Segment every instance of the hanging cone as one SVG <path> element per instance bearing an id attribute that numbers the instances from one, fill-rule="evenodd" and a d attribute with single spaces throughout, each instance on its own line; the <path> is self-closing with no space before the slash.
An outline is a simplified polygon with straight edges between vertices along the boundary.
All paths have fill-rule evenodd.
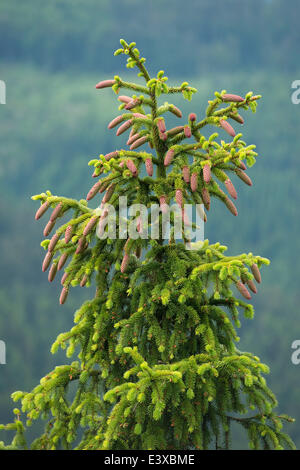
<path id="1" fill-rule="evenodd" d="M 169 137 L 176 135 L 184 130 L 184 126 L 179 126 L 169 129 L 166 133 L 168 138 Z"/>
<path id="2" fill-rule="evenodd" d="M 153 167 L 152 160 L 151 158 L 147 158 L 145 161 L 145 165 L 147 173 L 149 176 L 153 176 Z"/>
<path id="3" fill-rule="evenodd" d="M 112 152 L 111 152 L 107 154 L 104 157 L 106 161 L 107 159 L 107 161 L 111 159 L 112 158 L 117 158 L 119 156 L 119 152 L 118 151 L 114 151 Z"/>
<path id="4" fill-rule="evenodd" d="M 103 205 L 104 204 L 108 202 L 111 198 L 112 194 L 113 195 L 116 184 L 112 183 L 107 189 L 105 194 L 102 200 Z"/>
<path id="5" fill-rule="evenodd" d="M 244 123 L 244 119 L 237 113 L 229 113 L 229 117 L 239 123 L 243 125 Z"/>
<path id="6" fill-rule="evenodd" d="M 251 291 L 256 294 L 257 293 L 257 289 L 255 283 L 251 280 L 250 281 L 248 278 L 246 282 Z"/>
<path id="7" fill-rule="evenodd" d="M 60 235 L 56 233 L 56 234 L 53 235 L 48 246 L 48 251 L 51 252 L 53 251 L 58 241 L 59 241 Z"/>
<path id="8" fill-rule="evenodd" d="M 48 268 L 50 264 L 53 257 L 53 253 L 51 252 L 47 252 L 47 253 L 44 258 L 42 266 L 42 271 L 45 272 Z"/>
<path id="9" fill-rule="evenodd" d="M 141 137 L 139 133 L 135 133 L 135 134 L 130 135 L 128 140 L 126 144 L 126 145 L 130 145 L 135 142 L 135 141 Z"/>
<path id="10" fill-rule="evenodd" d="M 258 283 L 261 283 L 261 275 L 258 267 L 256 263 L 252 264 L 251 269 L 253 275 L 255 279 Z"/>
<path id="11" fill-rule="evenodd" d="M 80 287 L 84 287 L 86 285 L 88 278 L 89 277 L 85 274 L 81 280 L 80 285 Z"/>
<path id="12" fill-rule="evenodd" d="M 101 89 L 109 87 L 111 87 L 117 82 L 114 80 L 103 80 L 105 81 L 100 81 L 100 82 L 96 84 L 95 88 L 97 89 Z"/>
<path id="13" fill-rule="evenodd" d="M 52 222 L 56 220 L 59 216 L 62 209 L 63 205 L 62 203 L 59 203 L 54 209 L 51 214 L 50 218 L 50 222 L 51 220 Z"/>
<path id="14" fill-rule="evenodd" d="M 202 199 L 205 207 L 208 211 L 210 208 L 210 199 L 209 190 L 208 192 L 207 188 L 202 188 L 201 193 Z"/>
<path id="15" fill-rule="evenodd" d="M 182 191 L 181 189 L 177 189 L 175 195 L 175 199 L 177 204 L 181 207 L 182 207 L 183 203 L 183 196 Z"/>
<path id="16" fill-rule="evenodd" d="M 118 100 L 124 103 L 128 103 L 133 100 L 132 99 L 132 98 L 128 96 L 124 95 L 120 95 L 122 96 L 118 96 Z"/>
<path id="17" fill-rule="evenodd" d="M 50 219 L 44 229 L 43 234 L 45 237 L 49 235 L 55 225 L 55 221 L 52 221 Z"/>
<path id="18" fill-rule="evenodd" d="M 190 171 L 188 166 L 186 164 L 182 169 L 183 178 L 186 183 L 189 183 L 190 181 Z"/>
<path id="19" fill-rule="evenodd" d="M 129 259 L 129 254 L 125 253 L 121 264 L 121 273 L 124 273 L 126 270 L 128 265 Z"/>
<path id="20" fill-rule="evenodd" d="M 221 127 L 227 132 L 230 136 L 235 137 L 236 134 L 232 126 L 225 120 L 221 119 L 219 122 Z"/>
<path id="21" fill-rule="evenodd" d="M 135 165 L 132 160 L 128 159 L 126 162 L 127 169 L 128 168 L 131 172 L 132 174 L 135 178 L 138 174 L 138 171 Z"/>
<path id="22" fill-rule="evenodd" d="M 228 192 L 233 199 L 237 199 L 237 193 L 233 184 L 229 178 L 224 182 L 224 183 L 226 187 Z"/>
<path id="23" fill-rule="evenodd" d="M 86 240 L 87 239 L 83 236 L 79 239 L 78 243 L 75 253 L 75 254 L 79 254 L 83 252 L 85 248 Z"/>
<path id="24" fill-rule="evenodd" d="M 147 136 L 143 136 L 139 138 L 132 143 L 130 147 L 130 150 L 134 150 L 134 149 L 139 147 L 148 141 L 149 137 Z"/>
<path id="25" fill-rule="evenodd" d="M 128 130 L 133 123 L 132 119 L 129 119 L 120 126 L 117 131 L 116 134 L 118 136 L 122 134 L 127 130 Z"/>
<path id="26" fill-rule="evenodd" d="M 72 237 L 73 227 L 74 226 L 70 225 L 66 228 L 65 233 L 65 243 L 68 244 Z"/>
<path id="27" fill-rule="evenodd" d="M 164 119 L 163 118 L 159 118 L 157 122 L 157 126 L 160 133 L 162 133 L 162 134 L 166 132 L 166 128 Z"/>
<path id="28" fill-rule="evenodd" d="M 172 149 L 169 149 L 165 156 L 164 163 L 165 166 L 171 165 L 169 164 L 171 163 L 173 159 L 175 154 L 175 150 L 171 148 Z"/>
<path id="29" fill-rule="evenodd" d="M 48 281 L 51 282 L 54 280 L 57 270 L 57 263 L 53 263 L 49 271 L 48 277 Z"/>
<path id="30" fill-rule="evenodd" d="M 130 110 L 141 104 L 141 100 L 139 99 L 134 99 L 132 100 L 126 104 L 125 108 L 126 110 Z"/>
<path id="31" fill-rule="evenodd" d="M 85 227 L 83 232 L 83 236 L 85 236 L 89 234 L 92 230 L 93 228 L 96 224 L 98 219 L 98 217 L 92 217 L 89 221 Z"/>
<path id="32" fill-rule="evenodd" d="M 184 133 L 186 138 L 190 138 L 192 135 L 191 128 L 187 125 L 185 125 L 184 128 Z"/>
<path id="33" fill-rule="evenodd" d="M 41 218 L 48 209 L 49 208 L 49 204 L 46 200 L 39 208 L 36 213 L 35 216 L 35 220 L 37 220 Z"/>
<path id="34" fill-rule="evenodd" d="M 237 216 L 238 214 L 237 208 L 236 207 L 232 201 L 226 196 L 225 200 L 224 201 L 226 206 L 234 216 Z"/>
<path id="35" fill-rule="evenodd" d="M 88 193 L 86 197 L 87 202 L 88 201 L 94 198 L 95 196 L 99 191 L 103 181 L 99 180 L 93 186 Z"/>
<path id="36" fill-rule="evenodd" d="M 251 299 L 251 295 L 245 286 L 241 281 L 238 281 L 236 284 L 236 286 L 239 291 L 245 298 L 249 300 Z"/>
<path id="37" fill-rule="evenodd" d="M 68 254 L 67 253 L 63 253 L 59 259 L 57 266 L 57 269 L 60 270 L 62 269 L 66 262 L 68 257 Z"/>
<path id="38" fill-rule="evenodd" d="M 223 94 L 222 96 L 222 100 L 225 102 L 242 102 L 245 100 L 241 96 L 233 94 Z"/>
<path id="39" fill-rule="evenodd" d="M 167 199 L 168 198 L 164 195 L 163 195 L 159 197 L 160 204 L 160 208 L 162 212 L 162 213 L 166 213 L 168 208 Z"/>
<path id="40" fill-rule="evenodd" d="M 203 170 L 203 178 L 205 183 L 209 183 L 211 179 L 211 169 L 209 164 L 205 164 L 207 165 L 204 165 Z"/>
<path id="41" fill-rule="evenodd" d="M 68 288 L 64 287 L 63 288 L 61 292 L 59 301 L 61 305 L 64 304 L 67 298 L 69 292 Z"/>
<path id="42" fill-rule="evenodd" d="M 194 173 L 192 173 L 190 181 L 191 191 L 194 192 L 197 190 L 198 186 L 198 175 L 195 171 Z"/>
<path id="43" fill-rule="evenodd" d="M 120 115 L 116 117 L 108 124 L 108 129 L 111 129 L 115 127 L 119 124 L 124 120 L 123 115 Z"/>
<path id="44" fill-rule="evenodd" d="M 175 115 L 180 118 L 182 118 L 182 113 L 179 108 L 178 109 L 175 105 L 171 105 L 169 109 L 169 111 L 173 113 Z"/>
<path id="45" fill-rule="evenodd" d="M 61 285 L 63 285 L 67 278 L 69 274 L 70 273 L 65 272 L 62 277 L 61 280 Z"/>
<path id="46" fill-rule="evenodd" d="M 252 181 L 248 175 L 242 170 L 238 169 L 235 170 L 235 171 L 237 175 L 241 180 L 247 184 L 247 185 L 252 186 Z"/>

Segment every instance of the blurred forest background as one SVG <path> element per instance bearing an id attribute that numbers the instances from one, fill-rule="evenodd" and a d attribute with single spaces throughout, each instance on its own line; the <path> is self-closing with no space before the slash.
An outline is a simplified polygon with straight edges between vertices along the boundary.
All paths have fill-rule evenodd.
<path id="1" fill-rule="evenodd" d="M 257 164 L 248 171 L 255 184 L 252 188 L 234 182 L 239 190 L 238 205 L 239 217 L 235 218 L 215 201 L 209 215 L 205 235 L 210 241 L 230 245 L 229 253 L 253 252 L 271 259 L 271 266 L 263 268 L 263 282 L 255 299 L 256 314 L 253 321 L 243 320 L 239 349 L 256 353 L 272 369 L 267 381 L 279 399 L 279 411 L 290 414 L 298 420 L 287 428 L 300 448 L 300 367 L 291 363 L 291 343 L 300 337 L 299 309 L 300 247 L 299 227 L 300 172 L 299 153 L 300 105 L 291 104 L 292 82 L 300 78 L 299 48 L 300 40 L 300 2 L 296 0 L 190 0 L 186 4 L 180 0 L 50 0 L 46 2 L 39 0 L 2 0 L 0 4 L 0 79 L 7 83 L 7 104 L 0 107 L 0 337 L 7 345 L 7 365 L 0 365 L 0 423 L 13 420 L 10 394 L 16 390 L 29 390 L 56 364 L 67 361 L 63 354 L 51 356 L 49 349 L 58 334 L 72 327 L 73 313 L 83 300 L 93 295 L 93 289 L 74 289 L 65 307 L 58 305 L 59 280 L 50 285 L 41 271 L 43 251 L 40 247 L 43 222 L 34 222 L 34 214 L 38 206 L 29 197 L 49 188 L 55 194 L 83 198 L 93 183 L 87 162 L 99 154 L 114 150 L 117 145 L 114 132 L 107 131 L 107 122 L 118 113 L 116 97 L 111 90 L 95 91 L 95 82 L 117 75 L 134 78 L 134 72 L 126 70 L 124 58 L 112 56 L 121 36 L 128 41 L 136 41 L 152 74 L 163 68 L 173 85 L 187 80 L 199 90 L 190 104 L 176 98 L 186 117 L 189 110 L 201 115 L 215 90 L 243 94 L 250 90 L 263 95 L 256 114 L 244 113 L 245 124 L 241 130 L 247 143 L 256 143 L 259 155 Z M 235 447 L 244 445 L 238 438 Z"/>

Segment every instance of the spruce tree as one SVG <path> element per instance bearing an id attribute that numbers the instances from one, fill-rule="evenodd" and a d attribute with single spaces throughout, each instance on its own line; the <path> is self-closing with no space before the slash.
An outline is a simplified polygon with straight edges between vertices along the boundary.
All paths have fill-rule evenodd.
<path id="1" fill-rule="evenodd" d="M 45 237 L 57 230 L 41 244 L 46 252 L 42 270 L 49 270 L 49 282 L 64 270 L 60 303 L 64 304 L 73 286 L 96 286 L 95 296 L 83 304 L 75 314 L 74 326 L 67 332 L 60 334 L 52 347 L 52 353 L 65 347 L 68 358 L 79 353 L 74 362 L 56 367 L 29 393 L 18 391 L 13 394 L 13 401 L 21 401 L 21 410 L 15 409 L 15 421 L 0 428 L 16 431 L 10 446 L 1 444 L 2 448 L 110 450 L 119 449 L 227 449 L 231 447 L 231 429 L 234 422 L 246 431 L 250 449 L 271 449 L 294 448 L 293 442 L 282 430 L 283 421 L 293 421 L 291 417 L 274 412 L 277 402 L 264 377 L 268 369 L 256 355 L 238 350 L 236 328 L 240 326 L 239 314 L 252 319 L 254 311 L 249 301 L 261 280 L 260 268 L 269 261 L 251 253 L 227 257 L 225 246 L 205 240 L 194 245 L 192 250 L 186 248 L 187 239 L 176 240 L 172 229 L 168 242 L 164 241 L 162 225 L 158 239 L 98 236 L 108 230 L 105 203 L 110 203 L 120 216 L 120 196 L 127 196 L 128 205 L 142 204 L 150 209 L 151 204 L 159 204 L 162 210 L 173 201 L 178 205 L 184 220 L 184 204 L 203 205 L 208 212 L 213 198 L 218 198 L 234 216 L 238 214 L 232 199 L 238 197 L 230 176 L 237 177 L 251 187 L 252 183 L 245 170 L 254 164 L 257 156 L 254 145 L 247 145 L 230 124 L 240 125 L 245 122 L 239 112 L 250 109 L 255 112 L 259 96 L 250 92 L 244 97 L 220 91 L 209 102 L 204 116 L 200 119 L 191 112 L 186 123 L 169 129 L 165 121 L 170 113 L 182 119 L 182 112 L 168 101 L 158 105 L 161 96 L 179 94 L 189 101 L 197 90 L 185 82 L 177 87 L 168 85 L 163 70 L 151 79 L 135 43 L 128 44 L 121 39 L 121 48 L 114 53 L 127 55 L 127 68 L 138 68 L 138 76 L 146 81 L 141 84 L 126 82 L 118 76 L 96 84 L 97 89 L 112 88 L 118 97 L 121 113 L 108 124 L 109 129 L 117 127 L 117 136 L 130 131 L 126 147 L 101 156 L 89 163 L 94 169 L 95 183 L 83 201 L 53 195 L 48 191 L 32 198 L 42 203 L 36 214 L 37 220 L 48 211 L 52 213 L 44 231 Z M 40 418 L 45 420 L 44 432 L 30 445 L 26 444 L 26 428 Z M 204 136 L 206 126 L 215 126 L 223 139 L 228 134 L 230 141 L 218 140 L 218 132 Z M 104 194 L 101 205 L 95 210 L 87 202 Z M 139 232 L 143 232 L 141 217 L 131 218 Z M 130 95 L 119 95 L 124 88 Z"/>

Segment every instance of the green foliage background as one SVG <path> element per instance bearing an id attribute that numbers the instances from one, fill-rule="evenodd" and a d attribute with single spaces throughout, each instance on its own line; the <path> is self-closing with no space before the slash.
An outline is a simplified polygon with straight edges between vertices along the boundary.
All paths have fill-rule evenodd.
<path id="1" fill-rule="evenodd" d="M 239 218 L 234 218 L 215 202 L 210 212 L 204 235 L 211 241 L 229 245 L 231 253 L 251 251 L 271 259 L 271 265 L 263 270 L 263 282 L 255 299 L 256 315 L 253 322 L 243 322 L 240 349 L 256 353 L 272 370 L 267 382 L 279 399 L 280 409 L 296 418 L 296 423 L 289 426 L 289 432 L 300 448 L 300 416 L 299 395 L 300 367 L 291 363 L 291 343 L 300 337 L 299 314 L 299 287 L 300 267 L 298 256 L 300 249 L 299 224 L 299 141 L 300 107 L 291 103 L 291 83 L 300 77 L 299 50 L 300 31 L 297 23 L 300 13 L 300 3 L 296 0 L 190 0 L 186 6 L 181 0 L 154 0 L 147 2 L 136 0 L 53 0 L 46 2 L 39 0 L 2 0 L 0 7 L 0 79 L 7 83 L 7 104 L 0 108 L 0 337 L 7 344 L 7 365 L 0 365 L 0 422 L 4 423 L 12 420 L 10 393 L 17 389 L 28 390 L 55 364 L 66 361 L 62 355 L 51 357 L 49 350 L 58 333 L 70 328 L 76 307 L 93 293 L 84 289 L 73 292 L 64 308 L 58 305 L 59 282 L 50 286 L 41 271 L 42 250 L 38 247 L 42 237 L 42 222 L 34 223 L 35 208 L 29 197 L 48 188 L 55 194 L 82 198 L 92 185 L 91 171 L 86 162 L 100 153 L 107 153 L 118 145 L 114 133 L 106 130 L 107 124 L 117 112 L 116 98 L 110 90 L 99 93 L 93 88 L 96 82 L 119 73 L 124 77 L 122 61 L 112 55 L 120 37 L 136 41 L 152 72 L 164 68 L 169 78 L 187 80 L 199 90 L 191 104 L 179 105 L 184 112 L 203 110 L 215 90 L 225 89 L 229 92 L 243 94 L 250 89 L 263 95 L 256 115 L 247 116 L 243 132 L 246 140 L 256 143 L 259 154 L 258 163 L 248 172 L 255 184 L 250 188 L 240 185 L 238 204 Z M 235 446 L 243 447 L 243 443 L 237 439 Z"/>

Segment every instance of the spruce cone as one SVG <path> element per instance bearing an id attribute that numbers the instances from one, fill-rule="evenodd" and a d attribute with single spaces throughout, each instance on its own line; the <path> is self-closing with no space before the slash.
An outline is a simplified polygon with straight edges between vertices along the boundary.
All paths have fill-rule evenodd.
<path id="1" fill-rule="evenodd" d="M 66 228 L 65 233 L 65 243 L 68 244 L 72 237 L 73 227 L 74 226 L 70 225 Z"/>
<path id="2" fill-rule="evenodd" d="M 134 142 L 141 137 L 139 133 L 135 133 L 135 134 L 130 135 L 128 140 L 126 144 L 129 145 L 130 145 Z"/>
<path id="3" fill-rule="evenodd" d="M 197 117 L 195 113 L 190 113 L 189 116 L 189 120 L 192 122 L 196 121 Z"/>
<path id="4" fill-rule="evenodd" d="M 112 158 L 117 158 L 119 156 L 119 152 L 118 151 L 114 151 L 112 152 L 111 152 L 105 155 L 104 157 L 107 161 L 111 159 Z"/>
<path id="5" fill-rule="evenodd" d="M 164 119 L 163 118 L 159 118 L 157 122 L 157 126 L 160 133 L 162 133 L 162 134 L 166 132 L 166 128 Z"/>
<path id="6" fill-rule="evenodd" d="M 124 118 L 123 119 L 123 115 L 120 115 L 118 116 L 111 121 L 108 125 L 108 129 L 111 129 L 115 127 L 122 122 Z"/>
<path id="7" fill-rule="evenodd" d="M 175 194 L 175 198 L 177 203 L 181 208 L 183 204 L 183 196 L 182 191 L 181 189 L 177 189 Z"/>
<path id="8" fill-rule="evenodd" d="M 88 201 L 94 198 L 95 196 L 99 191 L 103 181 L 99 180 L 93 186 L 88 193 L 86 197 L 87 202 Z"/>
<path id="9" fill-rule="evenodd" d="M 236 169 L 235 171 L 237 175 L 241 180 L 247 184 L 247 185 L 252 186 L 252 181 L 248 175 L 242 170 L 240 169 Z"/>
<path id="10" fill-rule="evenodd" d="M 185 137 L 190 138 L 192 135 L 191 128 L 187 125 L 184 126 L 184 131 Z"/>
<path id="11" fill-rule="evenodd" d="M 50 221 L 54 221 L 59 217 L 61 210 L 63 206 L 62 202 L 61 204 L 60 202 L 54 209 L 51 214 L 50 219 Z"/>
<path id="12" fill-rule="evenodd" d="M 75 253 L 75 254 L 79 254 L 84 251 L 84 250 L 86 246 L 86 240 L 85 236 L 83 236 L 79 239 L 78 243 Z"/>
<path id="13" fill-rule="evenodd" d="M 229 194 L 235 199 L 237 199 L 237 193 L 233 184 L 229 178 L 224 182 L 224 183 L 226 187 Z"/>
<path id="14" fill-rule="evenodd" d="M 146 169 L 148 175 L 152 177 L 153 175 L 153 167 L 152 160 L 151 158 L 147 158 L 145 161 L 145 165 Z"/>
<path id="15" fill-rule="evenodd" d="M 61 292 L 59 301 L 61 305 L 64 304 L 67 298 L 69 291 L 69 289 L 65 287 L 64 286 Z"/>
<path id="16" fill-rule="evenodd" d="M 209 210 L 210 208 L 210 199 L 209 190 L 208 192 L 207 188 L 202 188 L 201 193 L 203 202 L 206 209 Z"/>
<path id="17" fill-rule="evenodd" d="M 134 149 L 139 147 L 148 141 L 148 136 L 143 136 L 139 138 L 132 143 L 130 147 L 130 150 L 134 150 Z"/>
<path id="18" fill-rule="evenodd" d="M 65 282 L 69 274 L 70 273 L 65 272 L 62 277 L 61 280 L 61 285 L 64 285 Z"/>
<path id="19" fill-rule="evenodd" d="M 141 104 L 141 100 L 139 99 L 134 99 L 132 100 L 126 104 L 125 108 L 126 110 L 130 110 Z"/>
<path id="20" fill-rule="evenodd" d="M 47 253 L 44 258 L 42 266 L 42 271 L 45 272 L 48 268 L 50 264 L 53 257 L 53 253 L 51 252 L 47 252 Z"/>
<path id="21" fill-rule="evenodd" d="M 237 113 L 229 113 L 229 117 L 239 123 L 243 125 L 244 123 L 244 119 Z"/>
<path id="22" fill-rule="evenodd" d="M 37 220 L 41 218 L 48 209 L 49 208 L 49 204 L 46 200 L 39 208 L 36 213 L 35 216 L 35 220 Z"/>
<path id="23" fill-rule="evenodd" d="M 252 280 L 248 279 L 247 280 L 246 282 L 251 291 L 256 294 L 257 293 L 257 289 L 255 284 Z"/>
<path id="24" fill-rule="evenodd" d="M 241 281 L 238 281 L 236 284 L 236 286 L 239 291 L 245 298 L 249 300 L 251 299 L 251 295 L 245 286 Z"/>
<path id="25" fill-rule="evenodd" d="M 53 228 L 55 224 L 55 221 L 52 221 L 50 219 L 44 229 L 43 234 L 45 237 L 49 235 Z"/>
<path id="26" fill-rule="evenodd" d="M 254 276 L 255 280 L 259 283 L 261 283 L 261 275 L 258 267 L 256 263 L 252 264 L 251 269 L 252 273 Z"/>
<path id="27" fill-rule="evenodd" d="M 237 216 L 238 214 L 237 208 L 236 207 L 232 201 L 226 196 L 225 201 L 224 199 L 225 204 L 230 211 L 234 216 Z"/>
<path id="28" fill-rule="evenodd" d="M 68 257 L 68 254 L 67 253 L 63 253 L 59 259 L 57 266 L 57 269 L 60 270 L 62 269 L 66 262 Z"/>
<path id="29" fill-rule="evenodd" d="M 88 278 L 88 277 L 85 273 L 81 280 L 80 285 L 80 287 L 84 287 L 86 285 Z"/>
<path id="30" fill-rule="evenodd" d="M 56 234 L 53 235 L 48 246 L 48 251 L 51 252 L 53 251 L 58 241 L 59 241 L 60 235 L 56 233 Z"/>
<path id="31" fill-rule="evenodd" d="M 121 273 L 124 273 L 126 270 L 128 265 L 129 259 L 129 254 L 125 253 L 121 264 Z"/>
<path id="32" fill-rule="evenodd" d="M 85 227 L 83 232 L 83 236 L 85 236 L 89 234 L 92 230 L 93 228 L 96 224 L 98 219 L 98 217 L 92 217 L 89 221 Z"/>
<path id="33" fill-rule="evenodd" d="M 189 183 L 190 179 L 190 171 L 188 166 L 186 164 L 182 169 L 183 178 L 186 183 Z"/>
<path id="34" fill-rule="evenodd" d="M 122 96 L 118 96 L 118 100 L 124 103 L 128 103 L 133 100 L 132 99 L 132 98 L 128 96 L 124 95 L 120 95 Z"/>
<path id="35" fill-rule="evenodd" d="M 48 281 L 51 282 L 54 280 L 57 270 L 57 263 L 53 263 L 49 271 L 48 277 Z"/>
<path id="36" fill-rule="evenodd" d="M 126 162 L 127 169 L 128 168 L 131 172 L 132 174 L 135 178 L 138 174 L 138 171 L 135 165 L 132 160 L 128 159 Z"/>
<path id="37" fill-rule="evenodd" d="M 173 159 L 175 154 L 175 150 L 171 148 L 172 149 L 169 149 L 165 156 L 164 163 L 165 166 L 171 165 L 169 164 L 171 163 Z"/>
<path id="38" fill-rule="evenodd" d="M 184 126 L 179 126 L 172 128 L 166 132 L 167 136 L 168 137 L 176 135 L 184 130 Z"/>
<path id="39" fill-rule="evenodd" d="M 159 138 L 164 141 L 166 141 L 168 137 L 167 133 L 165 133 L 159 132 Z"/>
<path id="40" fill-rule="evenodd" d="M 165 195 L 161 195 L 163 196 L 160 196 L 159 200 L 160 202 L 160 206 L 162 213 L 166 213 L 167 211 L 168 206 L 167 201 L 167 197 Z"/>
<path id="41" fill-rule="evenodd" d="M 223 94 L 222 96 L 222 100 L 225 102 L 242 102 L 245 100 L 241 96 L 233 94 Z"/>
<path id="42" fill-rule="evenodd" d="M 117 136 L 121 135 L 123 133 L 130 128 L 130 127 L 133 123 L 133 120 L 131 119 L 129 119 L 123 123 L 118 129 L 116 133 Z"/>
<path id="43" fill-rule="evenodd" d="M 103 205 L 104 204 L 107 203 L 110 199 L 114 192 L 114 191 L 116 184 L 112 183 L 107 189 L 105 194 L 102 200 Z"/>
<path id="44" fill-rule="evenodd" d="M 203 170 L 203 178 L 205 183 L 209 183 L 211 179 L 211 169 L 209 164 L 205 164 L 207 165 L 204 165 Z"/>
<path id="45" fill-rule="evenodd" d="M 235 137 L 236 134 L 233 128 L 226 120 L 222 119 L 219 122 L 221 127 L 227 132 L 230 136 Z"/>
<path id="46" fill-rule="evenodd" d="M 115 80 L 103 80 L 105 81 L 100 81 L 100 82 L 96 84 L 95 88 L 98 89 L 100 89 L 108 87 L 112 87 L 116 82 Z"/>
<path id="47" fill-rule="evenodd" d="M 194 192 L 197 190 L 198 186 L 198 175 L 195 171 L 194 173 L 192 173 L 190 181 L 191 191 Z"/>
<path id="48" fill-rule="evenodd" d="M 169 109 L 169 111 L 173 113 L 175 115 L 180 118 L 182 118 L 182 113 L 179 108 L 178 109 L 175 105 L 171 105 Z"/>

